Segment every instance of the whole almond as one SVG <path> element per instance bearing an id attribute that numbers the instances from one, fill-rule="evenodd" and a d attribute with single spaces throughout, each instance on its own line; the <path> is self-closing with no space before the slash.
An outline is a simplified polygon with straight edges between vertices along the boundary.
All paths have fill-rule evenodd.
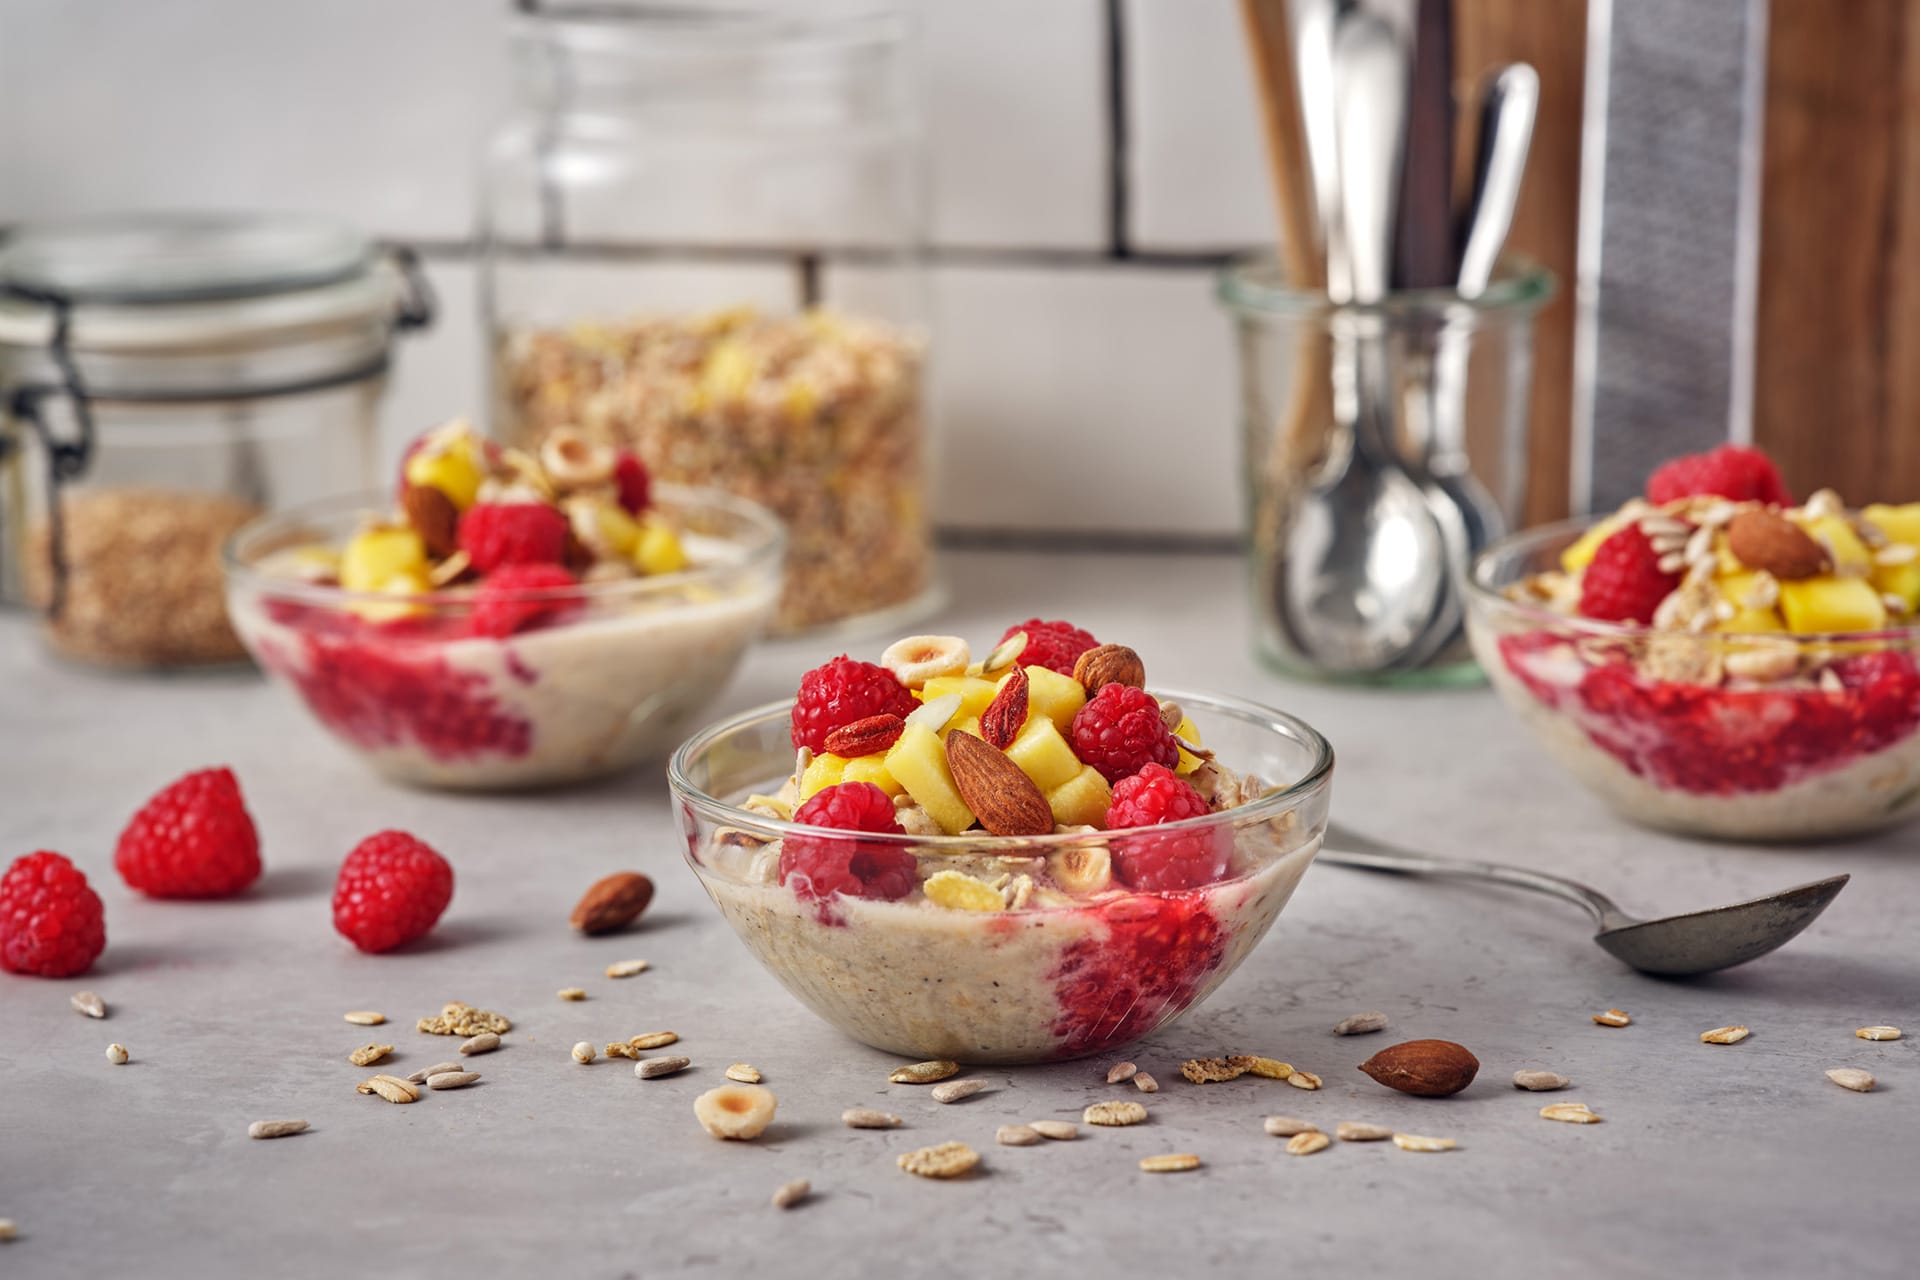
<path id="1" fill-rule="evenodd" d="M 946 753 L 955 786 L 983 828 L 996 836 L 1031 836 L 1051 833 L 1055 822 L 1049 804 L 1032 780 L 1004 752 L 979 738 L 956 730 L 947 735 Z"/>
<path id="2" fill-rule="evenodd" d="M 626 926 L 639 917 L 649 904 L 654 892 L 653 882 L 644 874 L 629 871 L 612 874 L 594 883 L 575 907 L 570 918 L 571 927 L 588 934 L 600 934 Z"/>
<path id="3" fill-rule="evenodd" d="M 1766 571 L 1779 580 L 1795 580 L 1813 577 L 1826 571 L 1830 562 L 1826 550 L 1800 527 L 1777 513 L 1765 510 L 1749 510 L 1737 514 L 1727 526 L 1728 547 L 1742 563 L 1753 569 Z"/>
<path id="4" fill-rule="evenodd" d="M 1010 745 L 1026 721 L 1029 706 L 1030 680 L 1024 668 L 1015 666 L 981 716 L 981 737 L 992 746 L 1004 750 Z"/>
<path id="5" fill-rule="evenodd" d="M 402 491 L 402 504 L 408 523 L 420 537 L 429 555 L 436 559 L 447 557 L 459 549 L 457 531 L 459 512 L 452 500 L 443 492 L 433 486 L 409 484 Z"/>
<path id="6" fill-rule="evenodd" d="M 1478 1058 L 1458 1043 L 1429 1039 L 1405 1042 L 1383 1050 L 1357 1068 L 1382 1085 L 1416 1096 L 1439 1097 L 1458 1093 L 1472 1082 L 1479 1067 Z"/>
<path id="7" fill-rule="evenodd" d="M 829 733 L 824 742 L 826 752 L 847 759 L 852 759 L 883 752 L 892 747 L 904 733 L 905 723 L 901 717 L 891 714 L 881 714 L 860 719 L 838 727 Z"/>
<path id="8" fill-rule="evenodd" d="M 1073 675 L 1090 694 L 1095 694 L 1108 683 L 1115 683 L 1143 689 L 1145 677 L 1144 666 L 1137 652 L 1124 645 L 1104 644 L 1083 652 L 1075 662 Z"/>

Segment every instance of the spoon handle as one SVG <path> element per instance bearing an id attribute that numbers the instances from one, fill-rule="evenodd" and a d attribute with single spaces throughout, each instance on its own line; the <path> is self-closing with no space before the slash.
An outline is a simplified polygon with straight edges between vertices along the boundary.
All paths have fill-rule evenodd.
<path id="1" fill-rule="evenodd" d="M 1330 823 L 1326 832 L 1327 845 L 1316 860 L 1351 867 L 1403 874 L 1480 879 L 1546 894 L 1576 904 L 1590 913 L 1598 923 L 1613 924 L 1624 919 L 1617 905 L 1598 891 L 1569 879 L 1516 866 L 1474 860 L 1442 858 L 1401 849 Z"/>

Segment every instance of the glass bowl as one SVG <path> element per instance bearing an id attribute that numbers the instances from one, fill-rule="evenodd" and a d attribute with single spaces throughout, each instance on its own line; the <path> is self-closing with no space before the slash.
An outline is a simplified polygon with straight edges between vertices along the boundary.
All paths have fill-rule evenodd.
<path id="1" fill-rule="evenodd" d="M 475 629 L 475 594 L 457 589 L 413 596 L 355 592 L 272 572 L 269 557 L 307 544 L 340 545 L 367 519 L 391 509 L 385 496 L 365 495 L 301 507 L 257 520 L 237 532 L 225 548 L 228 611 L 237 634 L 262 668 L 294 692 L 319 723 L 379 773 L 409 784 L 460 789 L 509 789 L 577 782 L 662 756 L 686 735 L 766 625 L 779 595 L 784 534 L 773 516 L 758 505 L 716 490 L 657 485 L 653 506 L 680 527 L 692 567 L 682 572 L 513 594 L 507 602 L 527 618 L 505 637 Z"/>
<path id="2" fill-rule="evenodd" d="M 1560 553 L 1596 522 L 1589 518 L 1526 531 L 1494 544 L 1473 565 L 1468 594 L 1468 628 L 1475 655 L 1499 694 L 1554 758 L 1622 815 L 1646 826 L 1712 838 L 1775 842 L 1835 837 L 1888 827 L 1920 814 L 1920 627 L 1831 634 L 1660 631 L 1566 615 L 1509 590 L 1534 574 L 1558 567 Z"/>
<path id="3" fill-rule="evenodd" d="M 872 835 L 797 825 L 739 807 L 751 793 L 776 791 L 793 766 L 789 700 L 741 714 L 701 732 L 675 752 L 669 767 L 689 862 L 724 917 L 765 967 L 815 1013 L 862 1043 L 907 1057 L 1007 1064 L 1070 1059 L 1117 1049 L 1155 1031 L 1207 997 L 1245 958 L 1282 910 L 1320 846 L 1327 819 L 1333 752 L 1321 734 L 1293 717 L 1237 700 L 1171 692 L 1224 765 L 1264 779 L 1273 789 L 1249 803 L 1215 814 L 1128 833 L 1090 830 L 1033 837 Z M 1196 888 L 1134 891 L 1111 877 L 1112 862 L 1168 840 L 1213 840 L 1226 865 L 1225 879 Z M 866 876 L 895 861 L 906 896 L 890 901 L 848 896 L 808 897 L 804 875 L 782 884 L 782 861 L 803 840 L 811 858 L 867 859 Z M 925 895 L 926 880 L 944 870 L 1003 886 L 1005 909 L 943 907 Z"/>

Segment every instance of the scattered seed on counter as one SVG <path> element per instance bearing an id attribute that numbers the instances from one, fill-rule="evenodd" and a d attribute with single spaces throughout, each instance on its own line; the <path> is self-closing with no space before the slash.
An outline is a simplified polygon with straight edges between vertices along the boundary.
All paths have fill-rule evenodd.
<path id="1" fill-rule="evenodd" d="M 1728 1045 L 1739 1043 L 1750 1036 L 1750 1028 L 1740 1025 L 1730 1025 L 1701 1033 L 1699 1038 L 1702 1043 Z"/>
<path id="2" fill-rule="evenodd" d="M 1394 1130 L 1385 1126 L 1361 1122 L 1340 1122 L 1336 1127 L 1335 1135 L 1341 1142 L 1359 1142 L 1380 1141 L 1390 1139 Z"/>
<path id="3" fill-rule="evenodd" d="M 1395 1132 L 1391 1138 L 1395 1146 L 1404 1151 L 1429 1153 L 1450 1151 L 1458 1148 L 1455 1139 L 1433 1137 Z"/>
<path id="4" fill-rule="evenodd" d="M 1290 1078 L 1295 1070 L 1290 1064 L 1268 1057 L 1257 1056 L 1252 1058 L 1248 1069 L 1250 1074 L 1263 1078 L 1284 1081 Z"/>
<path id="5" fill-rule="evenodd" d="M 422 1033 L 468 1037 L 477 1037 L 486 1033 L 501 1035 L 511 1031 L 511 1021 L 503 1015 L 469 1006 L 459 1002 L 450 1002 L 444 1006 L 441 1014 L 419 1019 L 416 1026 Z"/>
<path id="6" fill-rule="evenodd" d="M 1901 1039 L 1903 1034 L 1900 1028 L 1889 1025 L 1859 1027 L 1855 1034 L 1858 1038 L 1870 1041 L 1895 1041 Z"/>
<path id="7" fill-rule="evenodd" d="M 1169 1173 L 1189 1171 L 1200 1167 L 1201 1161 L 1198 1155 L 1182 1153 L 1144 1157 L 1139 1162 L 1139 1167 L 1143 1172 L 1154 1173 Z"/>
<path id="8" fill-rule="evenodd" d="M 631 1048 L 641 1051 L 664 1047 L 675 1043 L 681 1038 L 673 1031 L 661 1031 L 632 1036 L 627 1043 Z"/>
<path id="9" fill-rule="evenodd" d="M 607 978 L 617 979 L 635 976 L 650 969 L 650 963 L 644 959 L 630 959 L 609 964 L 604 971 Z"/>
<path id="10" fill-rule="evenodd" d="M 903 1153 L 897 1159 L 898 1168 L 920 1177 L 936 1179 L 948 1179 L 960 1177 L 972 1171 L 980 1162 L 979 1154 L 966 1144 L 958 1142 L 948 1142 Z"/>
<path id="11" fill-rule="evenodd" d="M 574 1061 L 582 1065 L 590 1064 L 595 1060 L 596 1052 L 594 1045 L 590 1042 L 583 1041 L 575 1044 L 571 1051 L 571 1056 Z"/>
<path id="12" fill-rule="evenodd" d="M 1140 1072 L 1133 1077 L 1133 1083 L 1138 1091 L 1145 1093 L 1157 1093 L 1160 1087 L 1157 1081 L 1150 1073 Z"/>
<path id="13" fill-rule="evenodd" d="M 1348 1016 L 1336 1024 L 1333 1029 L 1336 1035 L 1349 1036 L 1373 1033 L 1384 1029 L 1390 1022 L 1384 1013 L 1377 1011 L 1368 1011 Z"/>
<path id="14" fill-rule="evenodd" d="M 353 1050 L 348 1056 L 349 1062 L 353 1065 L 362 1067 L 375 1064 L 393 1052 L 394 1046 L 388 1044 L 370 1043 Z"/>
<path id="15" fill-rule="evenodd" d="M 117 1065 L 123 1065 L 129 1061 L 129 1052 L 117 1042 L 109 1045 L 105 1052 L 106 1057 L 110 1064 Z"/>
<path id="16" fill-rule="evenodd" d="M 1513 1081 L 1515 1088 L 1530 1091 L 1551 1091 L 1568 1087 L 1571 1083 L 1568 1077 L 1551 1071 L 1541 1070 L 1523 1070 L 1514 1072 Z"/>
<path id="17" fill-rule="evenodd" d="M 1285 1078 L 1285 1082 L 1291 1086 L 1304 1090 L 1311 1091 L 1320 1089 L 1323 1083 L 1321 1077 L 1309 1071 L 1295 1069 Z"/>
<path id="18" fill-rule="evenodd" d="M 1627 1013 L 1617 1008 L 1613 1008 L 1592 1016 L 1592 1021 L 1596 1024 L 1609 1027 L 1624 1027 L 1630 1024 L 1631 1018 Z"/>
<path id="19" fill-rule="evenodd" d="M 1127 1101 L 1109 1101 L 1092 1104 L 1083 1111 L 1083 1122 L 1092 1125 L 1107 1127 L 1123 1127 L 1143 1123 L 1148 1117 L 1147 1107 L 1137 1102 Z"/>
<path id="20" fill-rule="evenodd" d="M 888 1075 L 888 1082 L 914 1085 L 931 1084 L 947 1079 L 957 1074 L 960 1069 L 958 1063 L 944 1060 L 924 1062 L 898 1068 Z"/>
<path id="21" fill-rule="evenodd" d="M 744 1084 L 758 1084 L 762 1082 L 763 1076 L 757 1069 L 746 1063 L 734 1063 L 727 1067 L 724 1074 L 727 1079 Z"/>
<path id="22" fill-rule="evenodd" d="M 350 1011 L 343 1015 L 345 1021 L 350 1024 L 365 1026 L 372 1026 L 384 1024 L 387 1020 L 384 1014 L 376 1011 Z"/>
<path id="23" fill-rule="evenodd" d="M 1078 1126 L 1070 1122 L 1054 1120 L 1036 1120 L 1028 1123 L 1025 1127 L 1031 1128 L 1043 1138 L 1053 1141 L 1070 1141 L 1078 1138 Z"/>
<path id="24" fill-rule="evenodd" d="M 309 1122 L 304 1120 L 281 1120 L 277 1121 L 254 1121 L 248 1127 L 248 1138 L 260 1140 L 273 1139 L 299 1134 L 309 1129 Z"/>
<path id="25" fill-rule="evenodd" d="M 1578 1124 L 1592 1124 L 1601 1123 L 1603 1118 L 1589 1109 L 1586 1104 L 1577 1102 L 1551 1104 L 1542 1108 L 1539 1113 L 1542 1118 L 1558 1122 Z"/>
<path id="26" fill-rule="evenodd" d="M 1285 1149 L 1287 1154 L 1295 1156 L 1306 1156 L 1322 1151 L 1331 1145 L 1331 1139 L 1324 1133 L 1316 1129 L 1296 1134 L 1287 1141 Z"/>
<path id="27" fill-rule="evenodd" d="M 587 999 L 587 993 L 583 988 L 575 987 L 567 987 L 559 990 L 556 997 L 564 1002 L 579 1002 Z"/>
<path id="28" fill-rule="evenodd" d="M 783 1184 L 772 1194 L 771 1203 L 773 1207 L 784 1210 L 791 1208 L 807 1198 L 811 1191 L 810 1181 L 804 1179 L 796 1179 Z"/>
<path id="29" fill-rule="evenodd" d="M 938 1103 L 947 1104 L 956 1103 L 984 1091 L 988 1086 L 987 1081 L 979 1078 L 958 1079 L 935 1085 L 930 1091 L 930 1096 Z"/>
<path id="30" fill-rule="evenodd" d="M 460 1064 L 452 1063 L 439 1063 L 412 1073 L 406 1078 L 409 1083 L 416 1084 L 424 1084 L 434 1075 L 465 1070 Z"/>
<path id="31" fill-rule="evenodd" d="M 381 1074 L 373 1077 L 356 1086 L 356 1093 L 377 1095 L 390 1103 L 405 1104 L 416 1102 L 420 1096 L 418 1087 L 397 1077 Z"/>
<path id="32" fill-rule="evenodd" d="M 1873 1091 L 1876 1085 L 1875 1077 L 1864 1069 L 1841 1067 L 1827 1070 L 1824 1074 L 1833 1083 L 1845 1089 L 1861 1093 Z"/>
<path id="33" fill-rule="evenodd" d="M 467 1071 L 437 1073 L 429 1077 L 426 1082 L 428 1088 L 436 1091 L 462 1088 L 472 1085 L 480 1079 L 479 1073 Z"/>
<path id="34" fill-rule="evenodd" d="M 1106 1083 L 1111 1084 L 1122 1083 L 1132 1079 L 1138 1074 L 1138 1068 L 1133 1062 L 1128 1061 L 1117 1063 L 1110 1067 L 1106 1074 Z"/>
<path id="35" fill-rule="evenodd" d="M 1318 1131 L 1317 1126 L 1311 1122 L 1294 1117 L 1275 1115 L 1264 1118 L 1263 1131 L 1272 1136 L 1289 1138 L 1305 1133 Z"/>
<path id="36" fill-rule="evenodd" d="M 107 1015 L 106 1005 L 99 995 L 91 991 L 80 991 L 71 995 L 70 1000 L 71 1006 L 76 1012 L 93 1019 L 104 1019 Z"/>
<path id="37" fill-rule="evenodd" d="M 498 1034 L 491 1032 L 483 1032 L 468 1039 L 461 1044 L 458 1051 L 463 1055 L 474 1055 L 492 1052 L 500 1048 L 502 1042 Z"/>
<path id="38" fill-rule="evenodd" d="M 690 1066 L 690 1059 L 686 1057 L 657 1057 L 639 1060 L 635 1067 L 635 1075 L 641 1079 L 654 1079 L 672 1075 Z"/>

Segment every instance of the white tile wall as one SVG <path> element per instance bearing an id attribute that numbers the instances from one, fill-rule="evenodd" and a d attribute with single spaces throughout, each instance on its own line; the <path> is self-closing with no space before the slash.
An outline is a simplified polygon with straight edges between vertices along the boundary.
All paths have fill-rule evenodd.
<path id="1" fill-rule="evenodd" d="M 1274 224 L 1250 66 L 1235 0 L 1125 0 L 1126 109 L 1128 118 L 1132 245 L 1138 249 L 1174 251 L 1233 249 L 1268 242 Z"/>

